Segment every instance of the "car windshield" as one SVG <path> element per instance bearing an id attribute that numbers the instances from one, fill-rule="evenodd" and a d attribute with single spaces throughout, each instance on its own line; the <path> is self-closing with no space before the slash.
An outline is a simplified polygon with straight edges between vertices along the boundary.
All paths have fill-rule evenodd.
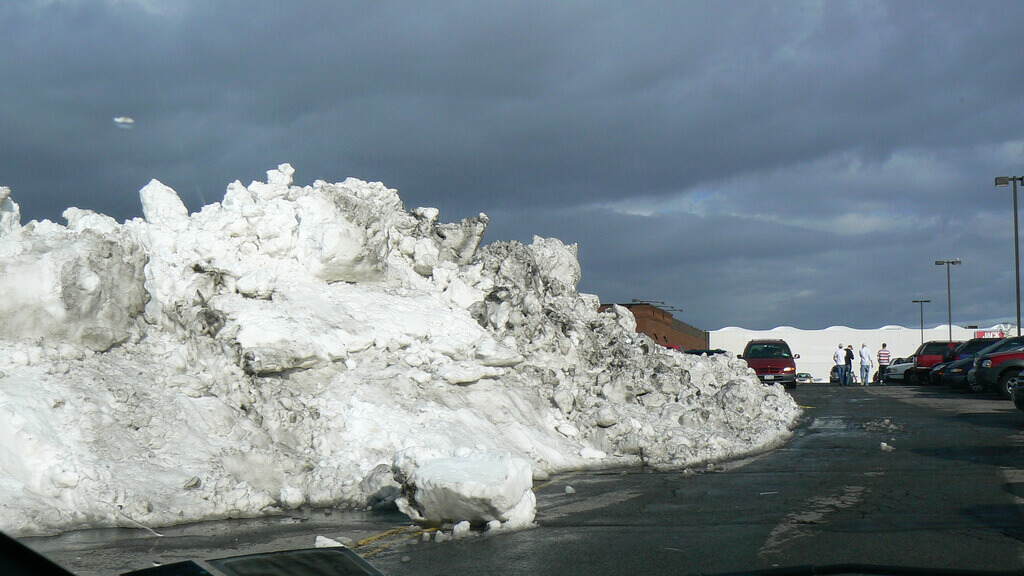
<path id="1" fill-rule="evenodd" d="M 1024 570 L 1024 363 L 1008 355 L 977 359 L 965 370 L 929 368 L 984 345 L 976 338 L 1018 334 L 1018 218 L 1024 179 L 1024 0 L 901 0 L 378 1 L 354 0 L 0 0 L 0 529 L 82 576 L 109 576 L 136 569 L 216 571 L 209 560 L 294 549 L 347 547 L 393 576 L 730 574 L 847 562 L 949 569 Z M 233 562 L 235 572 L 278 576 L 282 566 L 252 558 Z"/>
<path id="2" fill-rule="evenodd" d="M 957 355 L 971 355 L 975 354 L 981 350 L 991 346 L 1000 341 L 1000 339 L 994 338 L 976 338 L 963 343 L 954 350 Z"/>
<path id="3" fill-rule="evenodd" d="M 923 345 L 918 353 L 918 356 L 924 356 L 943 355 L 952 350 L 949 344 L 944 342 L 938 342 L 934 343 L 927 343 Z"/>
<path id="4" fill-rule="evenodd" d="M 783 343 L 753 343 L 748 347 L 747 352 L 744 356 L 749 359 L 783 359 L 793 357 L 787 344 Z"/>
<path id="5" fill-rule="evenodd" d="M 1017 336 L 1003 339 L 979 351 L 979 355 L 984 354 L 989 354 L 1014 350 L 1024 347 L 1024 336 Z"/>

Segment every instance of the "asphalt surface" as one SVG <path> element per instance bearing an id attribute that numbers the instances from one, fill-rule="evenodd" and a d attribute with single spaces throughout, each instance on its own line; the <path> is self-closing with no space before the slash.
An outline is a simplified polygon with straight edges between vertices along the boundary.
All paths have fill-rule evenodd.
<path id="1" fill-rule="evenodd" d="M 763 568 L 852 562 L 906 566 L 987 569 L 1021 569 L 1024 561 L 1024 414 L 1002 399 L 932 388 L 895 386 L 842 388 L 831 385 L 810 385 L 792 392 L 806 411 L 791 440 L 781 448 L 742 461 L 667 473 L 637 470 L 569 474 L 534 486 L 538 497 L 537 529 L 443 542 L 423 541 L 423 533 L 397 512 L 311 512 L 280 518 L 210 523 L 163 529 L 160 537 L 138 530 L 95 530 L 23 541 L 80 574 L 108 574 L 193 557 L 213 557 L 276 549 L 312 546 L 316 535 L 350 539 L 360 544 L 356 549 L 381 570 L 391 575 L 706 574 Z"/>

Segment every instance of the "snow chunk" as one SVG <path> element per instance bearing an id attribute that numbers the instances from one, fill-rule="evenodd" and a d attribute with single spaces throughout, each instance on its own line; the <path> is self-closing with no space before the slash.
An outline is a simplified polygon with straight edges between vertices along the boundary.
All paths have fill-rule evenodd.
<path id="1" fill-rule="evenodd" d="M 20 207 L 12 200 L 10 187 L 0 186 L 0 237 L 7 235 L 13 230 L 20 226 Z"/>
<path id="2" fill-rule="evenodd" d="M 339 547 L 344 547 L 344 544 L 338 541 L 328 537 L 321 535 L 317 535 L 314 544 L 316 548 Z"/>
<path id="3" fill-rule="evenodd" d="M 403 493 L 396 502 L 400 510 L 417 522 L 436 523 L 448 521 L 457 522 L 487 523 L 493 520 L 517 526 L 528 525 L 534 520 L 536 499 L 532 489 L 532 466 L 529 461 L 507 453 L 499 455 L 460 449 L 452 454 L 421 448 L 410 448 L 395 454 L 393 468 L 396 478 L 402 483 Z"/>
<path id="4" fill-rule="evenodd" d="M 140 190 L 140 197 L 142 204 L 144 217 L 149 224 L 173 227 L 176 224 L 185 222 L 188 218 L 188 211 L 178 195 L 174 190 L 154 178 Z"/>
<path id="5" fill-rule="evenodd" d="M 0 253 L 9 256 L 0 260 L 0 314 L 0 338 L 11 340 L 44 338 L 86 346 L 99 352 L 126 340 L 134 329 L 134 319 L 142 310 L 147 296 L 143 288 L 145 256 L 132 238 L 99 234 L 89 229 L 77 234 L 62 227 L 56 227 L 47 234 L 39 234 L 35 229 L 23 228 L 20 234 L 0 236 Z"/>
<path id="6" fill-rule="evenodd" d="M 541 275 L 553 280 L 558 280 L 566 287 L 575 290 L 582 276 L 582 272 L 578 259 L 578 248 L 576 244 L 567 245 L 555 238 L 543 238 L 539 236 L 534 236 L 530 249 L 533 253 L 539 267 Z"/>

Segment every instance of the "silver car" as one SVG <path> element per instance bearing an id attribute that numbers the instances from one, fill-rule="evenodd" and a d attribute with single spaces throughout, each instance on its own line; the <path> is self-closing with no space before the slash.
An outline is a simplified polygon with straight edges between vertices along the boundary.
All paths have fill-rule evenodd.
<path id="1" fill-rule="evenodd" d="M 913 368 L 914 364 L 914 357 L 912 356 L 908 358 L 896 358 L 888 367 L 883 378 L 885 382 L 903 382 L 905 378 L 905 372 L 909 369 Z"/>

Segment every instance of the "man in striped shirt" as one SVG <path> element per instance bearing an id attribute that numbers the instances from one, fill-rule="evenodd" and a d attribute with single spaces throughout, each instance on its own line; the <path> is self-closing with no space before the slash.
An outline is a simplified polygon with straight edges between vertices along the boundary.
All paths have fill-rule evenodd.
<path id="1" fill-rule="evenodd" d="M 885 343 L 883 343 L 877 354 L 878 364 L 878 370 L 876 374 L 876 381 L 880 382 L 884 382 L 884 375 L 887 368 L 891 361 L 890 352 L 887 348 Z"/>

